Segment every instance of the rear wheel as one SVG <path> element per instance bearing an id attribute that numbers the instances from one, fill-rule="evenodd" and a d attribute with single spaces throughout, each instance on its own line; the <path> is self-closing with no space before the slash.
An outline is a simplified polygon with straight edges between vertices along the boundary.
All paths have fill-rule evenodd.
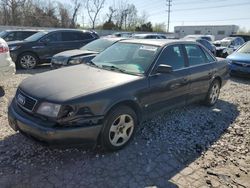
<path id="1" fill-rule="evenodd" d="M 128 144 L 134 134 L 137 122 L 137 117 L 134 111 L 130 108 L 126 106 L 119 106 L 111 111 L 107 116 L 105 119 L 104 124 L 104 128 L 102 132 L 101 139 L 101 143 L 104 148 L 108 150 L 112 150 L 112 151 L 121 149 L 122 148 L 127 144 Z"/>
<path id="2" fill-rule="evenodd" d="M 209 106 L 213 106 L 217 101 L 219 97 L 220 91 L 220 83 L 218 79 L 217 79 L 215 80 L 214 80 L 210 86 L 209 91 L 208 90 L 207 96 L 205 100 L 205 104 Z"/>
<path id="3" fill-rule="evenodd" d="M 38 63 L 38 59 L 36 55 L 32 53 L 23 53 L 25 54 L 21 54 L 18 59 L 17 61 L 17 65 L 19 68 L 26 69 L 31 69 L 35 68 Z"/>

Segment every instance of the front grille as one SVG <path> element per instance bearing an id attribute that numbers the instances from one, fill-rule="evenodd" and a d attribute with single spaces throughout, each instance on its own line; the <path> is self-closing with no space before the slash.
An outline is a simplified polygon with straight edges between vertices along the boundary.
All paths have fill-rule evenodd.
<path id="1" fill-rule="evenodd" d="M 37 101 L 37 100 L 29 96 L 23 92 L 19 90 L 18 90 L 16 94 L 16 98 L 15 96 L 18 105 L 25 110 L 29 111 L 29 112 L 33 111 L 36 105 Z"/>
<path id="2" fill-rule="evenodd" d="M 238 66 L 245 67 L 250 67 L 250 63 L 240 62 L 234 62 L 232 63 Z"/>

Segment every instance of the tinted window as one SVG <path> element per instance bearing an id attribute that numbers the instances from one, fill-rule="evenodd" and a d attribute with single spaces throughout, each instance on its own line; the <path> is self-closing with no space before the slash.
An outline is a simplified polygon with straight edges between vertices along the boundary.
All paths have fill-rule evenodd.
<path id="1" fill-rule="evenodd" d="M 185 47 L 187 54 L 189 62 L 189 65 L 192 66 L 203 64 L 208 62 L 207 58 L 201 48 L 197 45 L 189 44 L 191 45 L 185 45 Z"/>
<path id="2" fill-rule="evenodd" d="M 12 32 L 10 33 L 5 37 L 3 38 L 7 41 L 11 41 L 15 40 L 15 34 L 16 33 Z"/>
<path id="3" fill-rule="evenodd" d="M 25 39 L 25 41 L 36 41 L 40 39 L 46 35 L 47 34 L 49 33 L 45 31 L 40 31 L 42 32 L 39 32 Z"/>
<path id="4" fill-rule="evenodd" d="M 42 40 L 42 41 L 47 42 L 60 42 L 61 40 L 61 33 L 60 32 L 56 32 L 56 33 L 49 34 L 49 35 Z"/>
<path id="5" fill-rule="evenodd" d="M 81 40 L 84 40 L 93 39 L 93 36 L 89 33 L 81 33 Z"/>
<path id="6" fill-rule="evenodd" d="M 159 59 L 158 60 L 158 64 L 166 64 L 172 66 L 173 70 L 179 69 L 185 67 L 185 63 L 183 53 L 181 47 L 178 45 L 172 45 L 174 46 L 170 46 L 163 50 L 163 52 L 161 54 Z"/>
<path id="7" fill-rule="evenodd" d="M 78 32 L 64 32 L 63 31 L 62 36 L 63 41 L 77 41 L 91 39 L 94 37 L 92 35 L 88 33 Z"/>

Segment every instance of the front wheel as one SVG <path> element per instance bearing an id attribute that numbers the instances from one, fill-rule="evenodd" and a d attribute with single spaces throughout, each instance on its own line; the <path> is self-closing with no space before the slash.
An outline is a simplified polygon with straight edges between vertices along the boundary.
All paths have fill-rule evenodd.
<path id="1" fill-rule="evenodd" d="M 17 61 L 17 64 L 19 68 L 26 69 L 31 69 L 35 68 L 35 67 L 38 63 L 38 58 L 32 53 L 25 53 L 21 55 L 20 56 Z"/>
<path id="2" fill-rule="evenodd" d="M 124 106 L 119 106 L 111 111 L 107 116 L 104 121 L 104 128 L 102 132 L 101 139 L 101 143 L 103 147 L 103 148 L 113 151 L 118 150 L 124 147 L 131 139 L 135 131 L 135 129 L 137 122 L 137 117 L 135 113 L 130 107 Z"/>
<path id="3" fill-rule="evenodd" d="M 213 106 L 217 101 L 219 97 L 220 91 L 220 83 L 217 79 L 215 80 L 214 80 L 210 86 L 209 90 L 207 94 L 207 96 L 205 100 L 205 104 L 209 106 Z"/>

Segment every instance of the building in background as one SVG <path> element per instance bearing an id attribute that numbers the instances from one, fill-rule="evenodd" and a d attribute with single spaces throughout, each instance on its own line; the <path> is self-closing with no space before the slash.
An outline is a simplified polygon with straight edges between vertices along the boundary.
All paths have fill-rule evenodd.
<path id="1" fill-rule="evenodd" d="M 174 29 L 175 37 L 178 38 L 182 38 L 186 36 L 187 35 L 195 35 L 193 34 L 202 35 L 213 35 L 215 36 L 215 40 L 220 40 L 233 34 L 235 34 L 238 32 L 239 28 L 239 26 L 235 25 L 206 25 L 200 26 L 196 25 L 198 26 L 175 26 Z"/>

